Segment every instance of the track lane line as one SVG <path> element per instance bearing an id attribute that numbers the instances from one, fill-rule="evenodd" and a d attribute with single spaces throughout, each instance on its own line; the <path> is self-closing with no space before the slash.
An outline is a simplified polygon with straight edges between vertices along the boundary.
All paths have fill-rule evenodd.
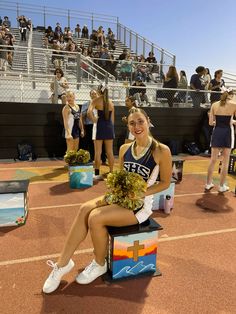
<path id="1" fill-rule="evenodd" d="M 210 231 L 197 233 L 181 235 L 179 236 L 175 236 L 159 238 L 158 243 L 162 242 L 166 242 L 185 239 L 202 237 L 205 236 L 215 235 L 236 232 L 236 228 L 229 228 L 227 229 L 216 230 Z M 45 255 L 26 258 L 11 260 L 2 261 L 0 262 L 0 266 L 6 266 L 10 265 L 27 263 L 31 262 L 40 261 L 42 260 L 56 258 L 60 256 L 60 252 L 55 254 Z M 89 253 L 93 252 L 94 248 L 87 248 L 89 249 L 84 249 L 75 251 L 74 255 Z"/>

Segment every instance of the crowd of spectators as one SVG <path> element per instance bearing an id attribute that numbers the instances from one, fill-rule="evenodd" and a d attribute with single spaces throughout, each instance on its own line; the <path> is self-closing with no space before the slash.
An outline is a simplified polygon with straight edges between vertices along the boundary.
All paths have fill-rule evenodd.
<path id="1" fill-rule="evenodd" d="M 65 55 L 68 55 L 68 52 L 80 52 L 84 57 L 81 66 L 85 73 L 92 73 L 92 69 L 89 65 L 90 61 L 92 61 L 115 77 L 115 79 L 124 80 L 134 80 L 138 77 L 142 77 L 142 80 L 147 82 L 152 81 L 157 82 L 160 78 L 160 68 L 155 57 L 153 52 L 149 52 L 148 57 L 132 55 L 128 49 L 125 49 L 116 59 L 112 51 L 116 51 L 116 41 L 115 36 L 111 28 L 108 29 L 106 34 L 102 25 L 97 30 L 93 29 L 90 35 L 87 25 L 85 25 L 81 28 L 79 24 L 76 25 L 74 32 L 68 27 L 62 28 L 59 22 L 57 23 L 55 28 L 49 25 L 45 31 L 45 47 L 54 49 L 52 61 L 55 67 L 62 66 Z M 84 39 L 78 45 L 76 38 L 80 38 Z M 73 61 L 73 57 L 71 57 L 70 61 Z"/>

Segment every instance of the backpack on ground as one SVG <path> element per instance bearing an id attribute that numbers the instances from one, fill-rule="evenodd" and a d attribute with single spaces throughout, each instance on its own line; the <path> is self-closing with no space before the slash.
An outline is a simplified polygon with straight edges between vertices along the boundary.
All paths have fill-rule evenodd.
<path id="1" fill-rule="evenodd" d="M 17 151 L 18 155 L 17 159 L 21 160 L 22 161 L 29 161 L 36 160 L 37 158 L 36 153 L 35 155 L 34 149 L 32 145 L 33 144 L 25 143 L 18 143 L 17 146 Z"/>
<path id="2" fill-rule="evenodd" d="M 200 150 L 195 142 L 186 142 L 184 145 L 184 151 L 189 154 L 192 155 L 198 155 L 200 154 Z"/>

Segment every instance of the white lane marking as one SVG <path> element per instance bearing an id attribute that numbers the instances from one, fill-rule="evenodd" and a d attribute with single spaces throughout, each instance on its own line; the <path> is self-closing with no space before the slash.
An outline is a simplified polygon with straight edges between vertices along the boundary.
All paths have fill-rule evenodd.
<path id="1" fill-rule="evenodd" d="M 27 258 L 13 260 L 5 261 L 0 262 L 0 266 L 5 266 L 9 265 L 25 263 L 38 261 L 48 259 L 56 258 L 60 256 L 60 254 L 58 253 L 54 254 L 52 254 L 48 255 L 38 256 Z M 79 250 L 75 251 L 74 255 L 89 253 L 93 252 L 94 249 L 92 248 L 88 248 L 90 249 Z"/>
<path id="2" fill-rule="evenodd" d="M 36 170 L 39 169 L 57 168 L 58 168 L 58 170 L 66 169 L 65 170 L 67 169 L 63 167 L 65 166 L 63 165 L 59 164 L 61 165 L 55 166 L 42 166 L 26 167 L 28 166 L 24 167 L 14 167 L 0 168 L 0 171 L 11 170 L 21 170 L 36 169 Z"/>
<path id="3" fill-rule="evenodd" d="M 206 194 L 210 195 L 208 194 L 217 194 L 220 192 L 216 191 L 213 191 L 209 192 L 203 192 L 195 193 L 191 193 L 187 194 L 189 193 L 183 194 L 175 194 L 174 197 L 178 197 L 191 196 L 197 196 Z"/>
<path id="4" fill-rule="evenodd" d="M 161 238 L 157 241 L 159 242 L 163 242 L 179 240 L 183 239 L 194 238 L 211 235 L 221 234 L 225 233 L 236 232 L 236 228 L 230 228 L 228 229 L 224 229 L 212 231 L 198 233 L 188 234 L 184 235 Z M 25 263 L 37 261 L 59 257 L 60 255 L 61 254 L 57 253 L 55 254 L 54 254 L 39 256 L 32 257 L 20 259 L 3 261 L 0 262 L 0 266 L 5 266 L 9 265 Z M 82 254 L 89 253 L 93 252 L 94 248 L 87 248 L 89 249 L 78 250 L 73 254 L 77 255 Z"/>
<path id="5" fill-rule="evenodd" d="M 62 204 L 58 205 L 46 206 L 37 207 L 33 207 L 29 208 L 29 211 L 43 209 L 57 208 L 66 207 L 80 206 L 82 203 L 76 203 L 74 204 L 70 204 L 60 205 Z"/>
<path id="6" fill-rule="evenodd" d="M 232 232 L 236 232 L 236 228 L 228 228 L 230 229 L 225 229 L 210 231 L 197 233 L 189 234 L 178 236 L 174 236 L 162 238 L 159 238 L 158 242 L 164 242 L 178 240 L 192 238 L 205 236 L 212 235 L 227 233 Z"/>

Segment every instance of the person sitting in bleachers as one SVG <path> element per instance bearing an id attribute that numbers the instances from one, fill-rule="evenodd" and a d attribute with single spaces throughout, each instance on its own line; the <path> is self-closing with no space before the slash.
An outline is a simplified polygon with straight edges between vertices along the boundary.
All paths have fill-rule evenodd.
<path id="1" fill-rule="evenodd" d="M 2 22 L 2 26 L 3 24 L 6 28 L 10 29 L 11 27 L 11 23 L 8 17 L 9 16 L 4 16 L 4 20 Z"/>
<path id="2" fill-rule="evenodd" d="M 138 106 L 141 106 L 146 103 L 149 107 L 150 105 L 150 103 L 148 97 L 146 93 L 146 85 L 143 83 L 142 78 L 142 77 L 137 76 L 135 82 L 135 84 L 134 82 L 129 90 L 129 96 L 132 96 L 137 100 Z"/>
<path id="3" fill-rule="evenodd" d="M 46 32 L 45 39 L 45 44 L 46 48 L 50 48 L 52 46 L 54 39 L 54 34 L 53 30 L 48 27 L 47 34 Z"/>
<path id="4" fill-rule="evenodd" d="M 54 32 L 55 36 L 58 35 L 60 37 L 62 35 L 63 35 L 62 29 L 59 22 L 57 22 L 56 25 Z"/>
<path id="5" fill-rule="evenodd" d="M 97 35 L 97 30 L 95 30 L 93 29 L 89 39 L 90 39 L 90 43 L 91 47 L 96 47 L 97 45 L 98 38 Z"/>
<path id="6" fill-rule="evenodd" d="M 124 59 L 120 61 L 120 73 L 122 80 L 132 80 L 132 75 L 134 72 L 133 62 L 129 53 L 128 53 Z"/>
<path id="7" fill-rule="evenodd" d="M 149 54 L 147 58 L 146 57 L 146 62 L 149 63 L 148 68 L 148 76 L 147 81 L 149 81 L 150 80 L 155 82 L 156 83 L 157 83 L 160 76 L 159 71 L 159 66 L 157 65 L 157 61 L 155 57 L 153 52 L 149 52 Z"/>
<path id="8" fill-rule="evenodd" d="M 56 40 L 54 40 L 54 42 L 52 46 L 53 51 L 52 58 L 52 63 L 54 64 L 55 68 L 62 68 L 64 59 L 63 51 L 62 53 L 60 46 L 58 45 Z"/>
<path id="9" fill-rule="evenodd" d="M 125 59 L 127 54 L 128 54 L 128 50 L 126 48 L 122 50 L 124 51 L 119 55 L 118 60 L 124 60 Z"/>
<path id="10" fill-rule="evenodd" d="M 149 68 L 148 68 L 146 60 L 144 56 L 140 54 L 139 61 L 136 65 L 136 75 L 142 78 L 142 81 L 145 82 L 147 80 Z"/>

